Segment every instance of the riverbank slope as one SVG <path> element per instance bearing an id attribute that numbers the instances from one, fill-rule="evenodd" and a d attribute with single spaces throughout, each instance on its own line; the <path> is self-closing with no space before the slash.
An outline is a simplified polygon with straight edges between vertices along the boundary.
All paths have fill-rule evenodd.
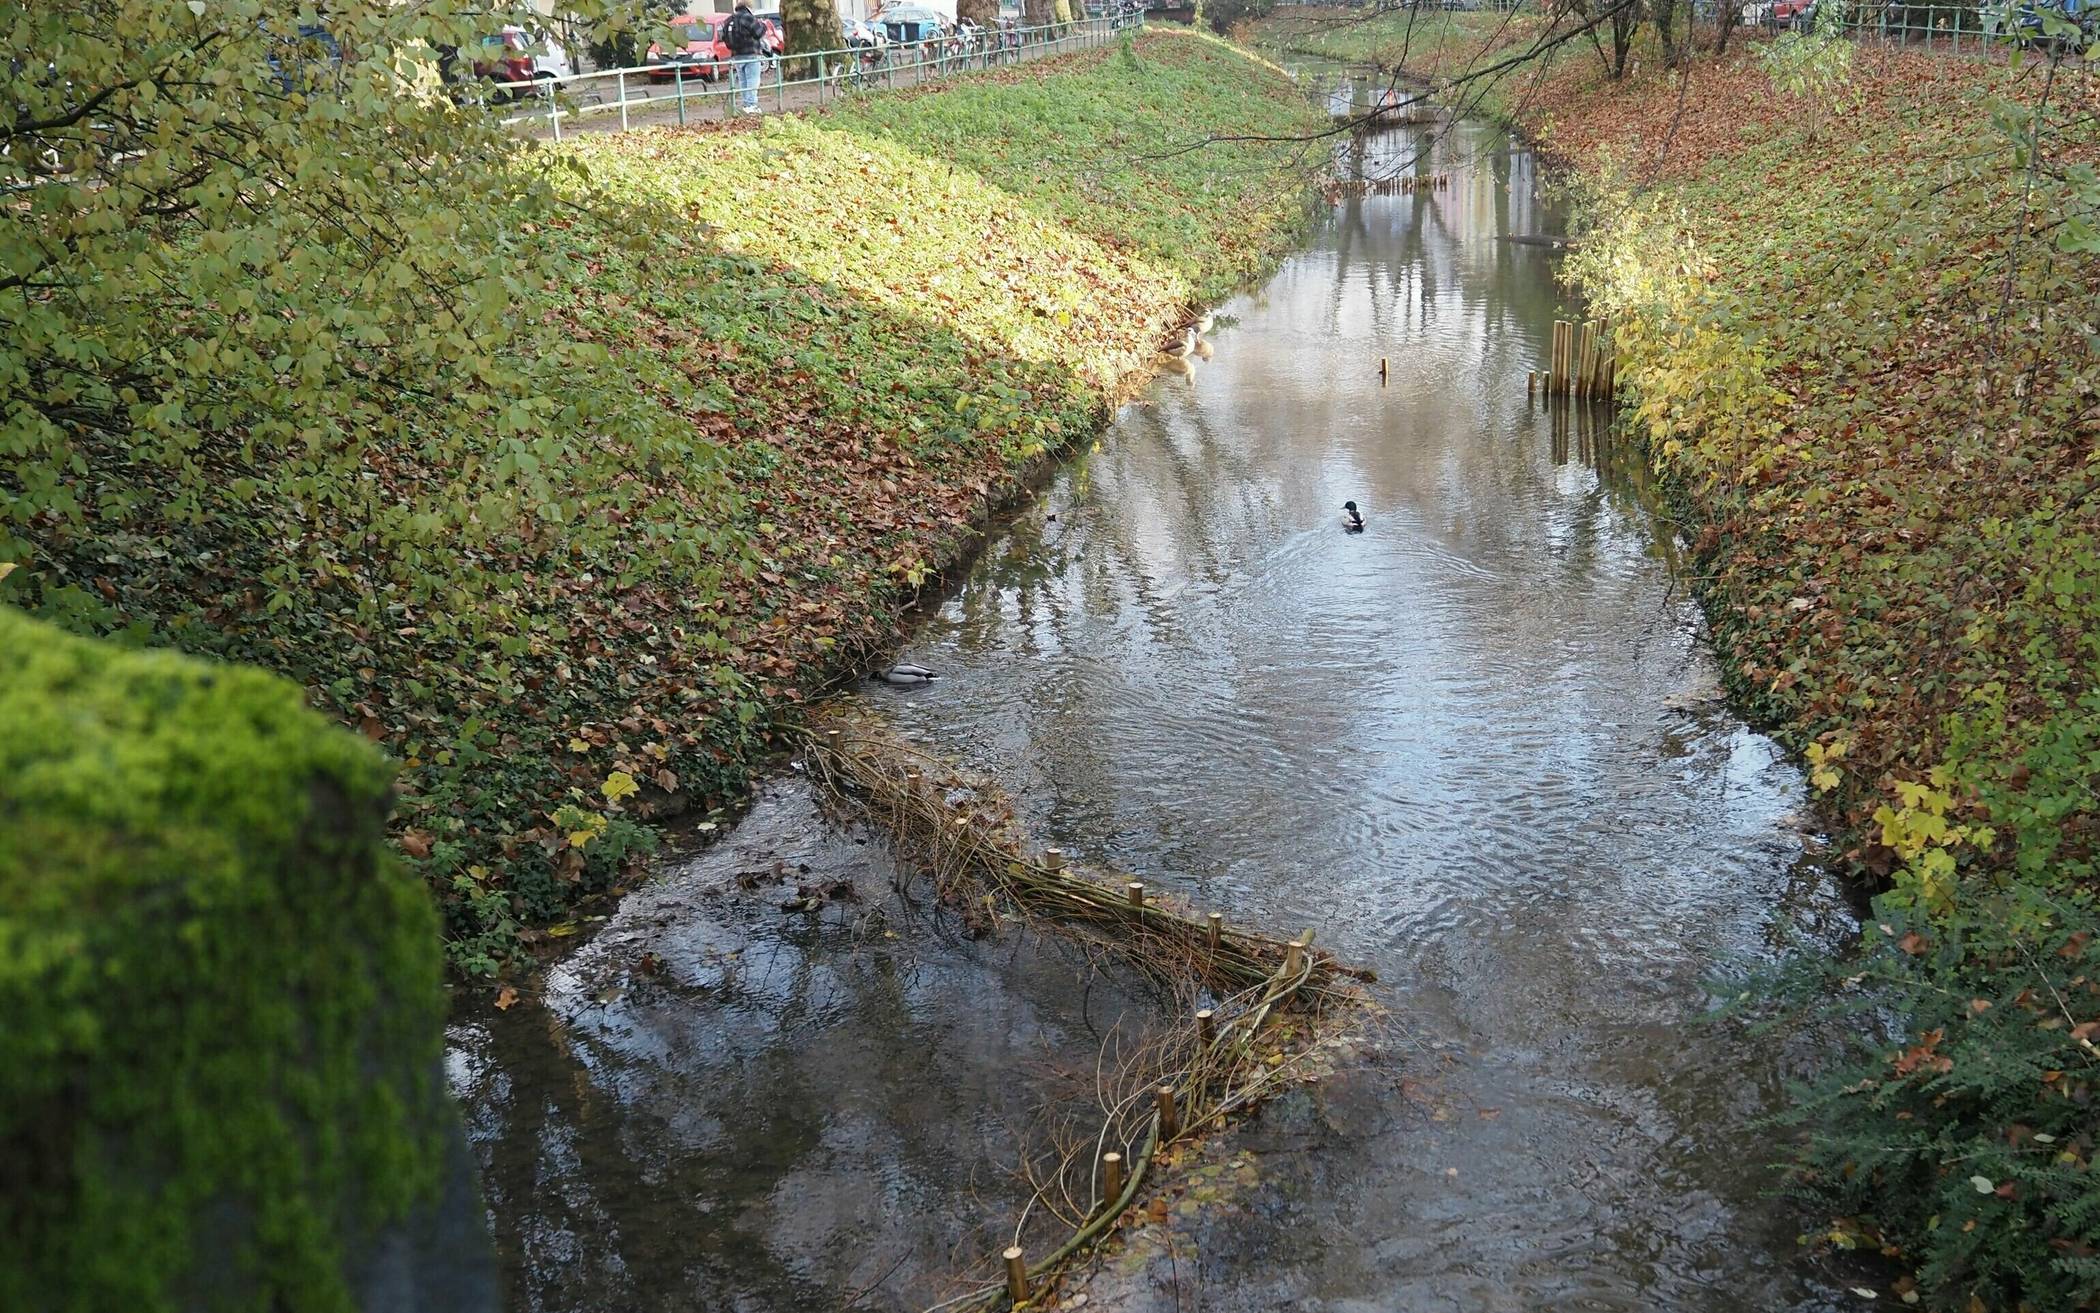
<path id="1" fill-rule="evenodd" d="M 878 651 L 906 606 L 1050 455 L 1093 437 L 1123 387 L 1194 310 L 1264 269 L 1301 229 L 1310 196 L 1293 148 L 1249 140 L 1177 154 L 1195 136 L 1289 135 L 1310 113 L 1288 79 L 1220 41 L 1151 32 L 1119 45 L 855 102 L 818 115 L 592 138 L 554 150 L 519 144 L 510 166 L 552 186 L 551 203 L 483 212 L 458 178 L 453 200 L 401 185 L 391 230 L 451 233 L 461 281 L 442 295 L 474 302 L 520 365 L 497 376 L 472 333 L 434 329 L 425 306 L 382 328 L 356 324 L 360 303 L 436 276 L 404 259 L 339 293 L 322 288 L 327 261 L 302 262 L 286 289 L 242 278 L 172 321 L 212 361 L 319 380 L 281 417 L 264 376 L 255 403 L 154 407 L 154 436 L 41 435 L 8 493 L 4 596 L 83 632 L 114 634 L 278 669 L 402 762 L 396 837 L 439 897 L 454 966 L 491 974 L 588 897 L 619 885 L 668 813 L 734 804 L 801 699 Z M 178 232 L 156 254 L 173 268 L 244 251 L 243 239 Z M 254 359 L 243 335 L 276 321 L 299 326 L 298 353 Z M 313 417 L 334 406 L 352 416 L 332 429 Z M 257 297 L 293 303 L 259 315 Z"/>
<path id="2" fill-rule="evenodd" d="M 1848 862 L 1884 892 L 1863 955 L 1806 994 L 1813 1007 L 1893 1008 L 1902 1023 L 1868 1022 L 1869 1043 L 1794 1119 L 1807 1138 L 1789 1180 L 1830 1214 L 1829 1237 L 1841 1246 L 1880 1248 L 1916 1271 L 1899 1288 L 1945 1307 L 2081 1306 L 2100 1295 L 2092 1238 L 2093 1085 L 2095 832 L 2100 823 L 2100 719 L 2090 691 L 2100 610 L 2100 508 L 2092 502 L 2100 427 L 2093 331 L 2100 281 L 2093 240 L 2094 80 L 2076 61 L 1837 43 L 1818 65 L 1811 46 L 1742 36 L 1723 58 L 1699 51 L 1673 69 L 1644 33 L 1622 79 L 1610 76 L 1609 41 L 1551 43 L 1544 21 L 1481 15 L 1431 22 L 1298 15 L 1271 39 L 1376 58 L 1515 122 L 1570 169 L 1588 224 L 1565 274 L 1616 334 L 1623 402 L 1680 499 L 1719 651 L 1739 702 L 1806 759 Z"/>

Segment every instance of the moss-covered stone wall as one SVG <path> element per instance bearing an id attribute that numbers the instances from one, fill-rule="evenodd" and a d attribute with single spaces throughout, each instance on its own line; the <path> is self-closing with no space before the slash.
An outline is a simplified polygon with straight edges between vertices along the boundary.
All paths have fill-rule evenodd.
<path id="1" fill-rule="evenodd" d="M 0 1310 L 346 1310 L 359 1304 L 363 1270 L 387 1231 L 436 1198 L 451 1116 L 438 1079 L 443 1008 L 437 926 L 425 891 L 382 846 L 393 771 L 376 749 L 306 709 L 295 685 L 266 673 L 80 640 L 0 607 Z"/>

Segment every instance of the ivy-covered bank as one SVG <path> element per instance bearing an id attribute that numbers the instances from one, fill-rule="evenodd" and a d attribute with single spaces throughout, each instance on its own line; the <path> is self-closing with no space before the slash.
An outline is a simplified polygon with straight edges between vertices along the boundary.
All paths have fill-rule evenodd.
<path id="1" fill-rule="evenodd" d="M 1845 857 L 1881 892 L 1858 954 L 1784 986 L 1808 1007 L 1857 1011 L 1861 1049 L 1782 1119 L 1801 1137 L 1783 1178 L 1821 1217 L 1812 1241 L 1888 1254 L 1906 1270 L 1889 1293 L 1933 1308 L 1980 1310 L 2100 1307 L 2100 1053 L 2100 866 L 2100 500 L 2100 259 L 2096 259 L 2094 76 L 2077 57 L 2052 67 L 2043 50 L 1992 56 L 1740 35 L 1722 58 L 1702 27 L 1697 48 L 1668 61 L 1649 31 L 1636 36 L 1623 78 L 1612 78 L 1608 42 L 1576 41 L 1461 95 L 1514 121 L 1570 170 L 1586 224 L 1567 278 L 1614 327 L 1624 402 L 1683 507 L 1718 648 L 1738 699 L 1805 758 Z M 1294 14 L 1290 39 L 1353 48 L 1441 81 L 1545 45 L 1552 30 L 1540 17 L 1468 16 L 1437 22 Z"/>
<path id="2" fill-rule="evenodd" d="M 47 420 L 3 435 L 29 457 L 1 476 L 0 559 L 21 562 L 0 593 L 71 627 L 281 670 L 399 762 L 398 847 L 438 893 L 452 962 L 487 974 L 632 868 L 665 813 L 734 803 L 800 699 L 879 652 L 904 607 L 1048 455 L 1088 437 L 1171 328 L 1286 250 L 1308 215 L 1306 181 L 1289 146 L 1244 141 L 1182 152 L 1197 137 L 1289 134 L 1310 112 L 1283 76 L 1229 45 L 1188 34 L 1148 32 L 1122 44 L 786 119 L 593 136 L 554 150 L 493 136 L 453 107 L 364 92 L 288 102 L 263 82 L 214 112 L 307 116 L 286 128 L 279 182 L 146 246 L 189 290 L 179 315 L 131 323 L 116 298 L 19 339 L 50 358 L 21 367 Z M 142 360 L 156 377 L 80 401 L 69 361 Z M 85 224 L 54 206 L 58 254 L 162 223 L 159 214 Z M 406 8 L 356 0 L 341 15 L 371 49 L 400 39 Z M 355 206 L 315 194 L 305 211 L 255 215 L 321 186 L 360 186 Z M 264 61 L 228 29 L 231 86 Z M 335 216 L 377 206 L 387 223 L 339 236 Z M 160 129 L 179 145 L 208 118 L 189 112 Z M 333 140 L 341 158 L 322 170 L 306 156 L 310 140 Z M 67 204 L 120 206 L 132 192 L 103 187 Z M 289 269 L 264 257 L 298 248 Z"/>
<path id="3" fill-rule="evenodd" d="M 452 1111 L 439 1079 L 443 1010 L 441 962 L 429 898 L 384 842 L 392 768 L 377 750 L 305 707 L 298 687 L 273 675 L 78 639 L 0 607 L 0 958 L 0 1164 L 0 1305 L 12 1310 L 346 1310 L 356 1306 L 381 1232 L 435 1202 Z"/>

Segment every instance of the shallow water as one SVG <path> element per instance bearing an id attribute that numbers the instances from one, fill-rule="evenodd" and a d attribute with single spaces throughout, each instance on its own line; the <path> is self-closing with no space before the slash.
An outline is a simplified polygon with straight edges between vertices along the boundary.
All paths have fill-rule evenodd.
<path id="1" fill-rule="evenodd" d="M 1463 128 L 1430 148 L 1411 130 L 1375 138 L 1366 170 L 1453 171 L 1450 189 L 1348 201 L 1263 290 L 1224 308 L 1213 357 L 1161 382 L 992 549 L 906 655 L 947 675 L 929 691 L 868 690 L 890 716 L 1005 780 L 1041 834 L 1246 922 L 1318 929 L 1322 944 L 1379 970 L 1404 1033 L 1387 1083 L 1359 1077 L 1320 1109 L 1324 1134 L 1294 1133 L 1269 1190 L 1287 1225 L 1252 1214 L 1194 1236 L 1207 1258 L 1177 1274 L 1212 1309 L 1758 1309 L 1818 1306 L 1823 1288 L 1793 1263 L 1798 1220 L 1761 1197 L 1764 1150 L 1744 1123 L 1773 1099 L 1786 1060 L 1775 1041 L 1700 1022 L 1715 970 L 1765 953 L 1785 927 L 1842 931 L 1845 905 L 1804 854 L 1802 780 L 1776 747 L 1722 707 L 1695 608 L 1672 575 L 1670 526 L 1643 491 L 1641 464 L 1586 421 L 1557 422 L 1525 395 L 1559 309 L 1552 253 L 1499 237 L 1559 231 L 1559 214 L 1537 197 L 1529 156 L 1487 129 Z M 1342 531 L 1343 501 L 1362 507 L 1366 532 Z"/>
<path id="2" fill-rule="evenodd" d="M 452 1025 L 448 1075 L 463 1107 L 514 1309 L 762 1311 L 840 1308 L 860 1290 L 859 1310 L 923 1308 L 1002 1246 L 1025 1196 L 1012 1173 L 1016 1147 L 1040 1132 L 1048 1093 L 1111 1038 L 1138 1039 L 1156 1007 L 1059 944 L 1012 932 L 977 941 L 961 934 L 858 827 L 825 816 L 799 778 L 768 785 L 731 835 L 629 897 L 600 930 L 547 974 L 543 991 L 501 1011 L 489 1007 Z"/>
<path id="3" fill-rule="evenodd" d="M 1317 928 L 1322 945 L 1377 970 L 1398 1033 L 1370 1063 L 1269 1107 L 1243 1132 L 1261 1181 L 1244 1199 L 1177 1223 L 1174 1262 L 1111 1266 L 1090 1287 L 1095 1308 L 1239 1310 L 1816 1309 L 1835 1302 L 1823 1279 L 1795 1261 L 1797 1218 L 1762 1196 L 1765 1149 L 1745 1123 L 1772 1103 L 1797 1053 L 1704 1017 L 1712 975 L 1794 933 L 1841 936 L 1850 920 L 1800 828 L 1803 782 L 1779 751 L 1722 707 L 1695 609 L 1673 573 L 1671 529 L 1597 415 L 1553 413 L 1525 396 L 1561 306 L 1550 251 L 1500 238 L 1560 231 L 1526 152 L 1487 128 L 1463 126 L 1440 141 L 1402 130 L 1360 147 L 1365 171 L 1450 171 L 1448 189 L 1345 201 L 1263 290 L 1226 306 L 1196 359 L 1161 380 L 992 543 L 905 654 L 945 674 L 930 689 L 865 688 L 864 703 L 1006 784 L 1038 836 L 1253 925 Z M 973 943 L 904 893 L 880 847 L 825 820 L 791 779 L 772 788 L 730 839 L 628 901 L 605 929 L 552 971 L 545 999 L 459 1023 L 452 1063 L 520 1308 L 823 1309 L 873 1286 L 862 1307 L 909 1308 L 998 1242 L 1019 1195 L 1001 1169 L 1048 1071 L 1089 1061 L 1106 1026 L 1143 1026 L 1148 1001 L 1048 945 L 1013 936 Z M 783 913 L 799 884 L 846 879 L 854 897 Z M 1353 498 L 1369 528 L 1345 534 L 1338 509 Z"/>

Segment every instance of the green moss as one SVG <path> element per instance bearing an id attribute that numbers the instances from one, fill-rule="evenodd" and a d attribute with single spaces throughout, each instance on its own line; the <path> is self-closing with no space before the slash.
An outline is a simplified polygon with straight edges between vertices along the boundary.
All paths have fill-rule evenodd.
<path id="1" fill-rule="evenodd" d="M 442 1008 L 436 923 L 424 893 L 382 847 L 392 771 L 376 751 L 303 707 L 298 688 L 272 675 L 164 654 L 117 651 L 0 609 L 0 973 L 0 1166 L 0 1307 L 16 1310 L 222 1308 L 333 1310 L 352 1306 L 343 1266 L 364 1237 L 434 1189 L 443 1093 L 437 1084 Z"/>

